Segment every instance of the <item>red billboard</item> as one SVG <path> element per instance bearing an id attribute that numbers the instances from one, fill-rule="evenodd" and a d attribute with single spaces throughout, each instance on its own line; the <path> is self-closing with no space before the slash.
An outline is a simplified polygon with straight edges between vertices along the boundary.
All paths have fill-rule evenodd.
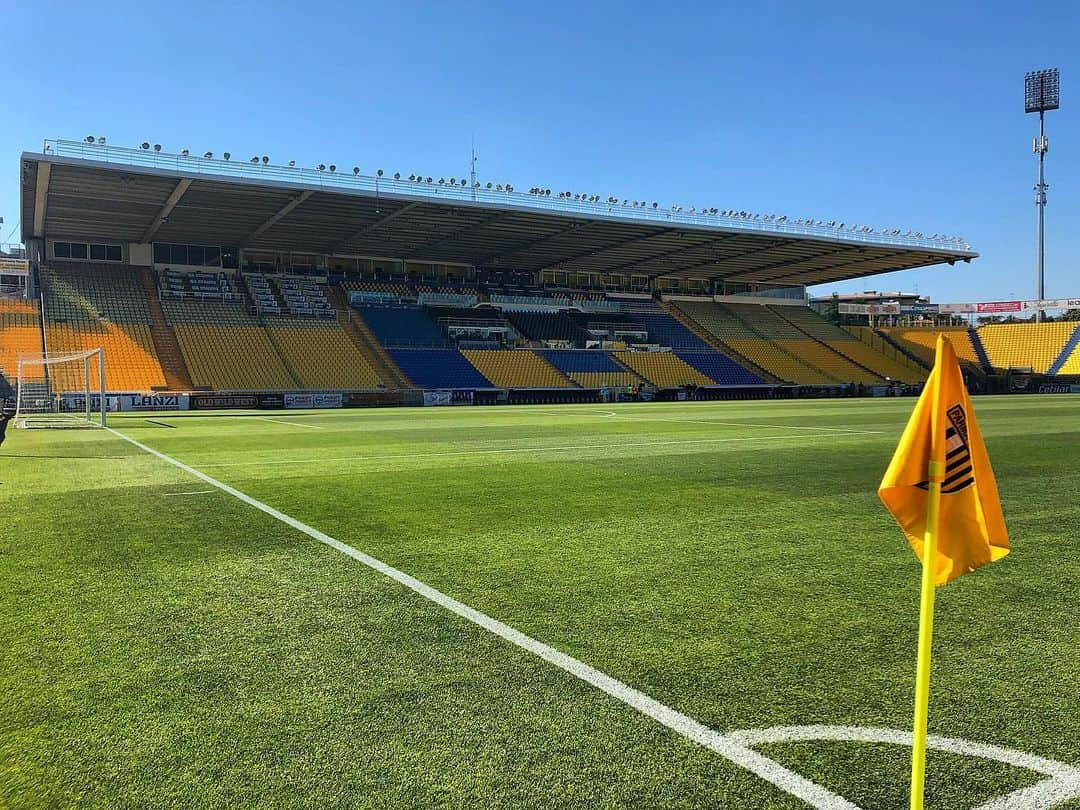
<path id="1" fill-rule="evenodd" d="M 976 312 L 981 313 L 995 313 L 1018 312 L 1022 311 L 1022 302 L 1018 301 L 1001 301 L 997 302 L 988 302 L 976 304 Z"/>

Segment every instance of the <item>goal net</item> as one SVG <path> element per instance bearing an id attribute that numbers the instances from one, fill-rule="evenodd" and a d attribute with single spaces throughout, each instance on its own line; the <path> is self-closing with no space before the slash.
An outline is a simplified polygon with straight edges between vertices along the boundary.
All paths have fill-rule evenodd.
<path id="1" fill-rule="evenodd" d="M 102 427 L 106 426 L 105 365 L 104 351 L 99 348 L 85 352 L 41 358 L 20 358 L 17 365 L 15 425 L 25 428 L 75 428 Z"/>

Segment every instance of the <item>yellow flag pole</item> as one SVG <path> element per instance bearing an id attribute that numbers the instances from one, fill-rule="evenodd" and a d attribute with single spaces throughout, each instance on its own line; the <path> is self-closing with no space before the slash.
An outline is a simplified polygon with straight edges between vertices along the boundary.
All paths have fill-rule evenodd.
<path id="1" fill-rule="evenodd" d="M 938 457 L 939 444 L 944 438 L 939 437 L 943 338 L 939 335 L 937 347 L 935 368 L 937 372 L 932 402 L 931 424 L 932 428 L 931 458 L 928 464 L 928 494 L 927 517 L 923 544 L 919 634 L 918 645 L 913 735 L 910 806 L 911 810 L 923 810 L 925 781 L 926 749 L 935 591 L 935 562 L 939 525 L 939 512 L 942 482 L 944 477 L 944 463 Z"/>
<path id="2" fill-rule="evenodd" d="M 926 530 L 924 536 L 920 615 L 915 700 L 911 787 L 911 810 L 923 810 L 924 794 L 926 748 L 935 591 L 934 572 L 934 560 L 936 553 L 942 473 L 940 461 L 932 460 L 929 464 L 928 505 Z"/>

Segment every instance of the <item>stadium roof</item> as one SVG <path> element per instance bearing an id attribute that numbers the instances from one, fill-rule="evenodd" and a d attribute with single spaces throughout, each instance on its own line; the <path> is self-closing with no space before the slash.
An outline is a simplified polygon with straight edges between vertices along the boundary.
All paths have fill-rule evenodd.
<path id="1" fill-rule="evenodd" d="M 818 284 L 946 262 L 969 261 L 977 255 L 967 243 L 772 219 L 573 200 L 521 192 L 461 186 L 209 158 L 69 141 L 47 141 L 42 153 L 22 153 L 21 162 L 22 238 L 95 239 L 216 245 L 255 250 L 370 256 L 528 270 L 557 269 L 603 273 L 614 272 L 777 285 Z"/>

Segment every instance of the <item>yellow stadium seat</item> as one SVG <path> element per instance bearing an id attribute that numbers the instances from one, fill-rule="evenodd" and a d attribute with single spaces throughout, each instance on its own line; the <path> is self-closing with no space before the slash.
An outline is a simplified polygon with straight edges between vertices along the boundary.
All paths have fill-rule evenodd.
<path id="1" fill-rule="evenodd" d="M 49 357 L 101 348 L 105 351 L 106 389 L 114 391 L 146 391 L 166 384 L 163 370 L 157 356 L 151 331 L 151 319 L 145 293 L 134 271 L 128 265 L 60 264 L 42 269 L 45 310 L 45 347 Z M 52 376 L 54 391 L 80 390 L 84 387 L 83 372 L 80 368 L 57 366 Z"/>
<path id="2" fill-rule="evenodd" d="M 275 319 L 267 323 L 267 328 L 286 365 L 298 379 L 301 387 L 312 389 L 372 389 L 381 386 L 381 380 L 367 358 L 362 354 L 337 321 L 306 321 L 300 320 L 280 321 Z"/>
<path id="3" fill-rule="evenodd" d="M 0 371 L 13 387 L 16 380 L 18 360 L 22 358 L 36 358 L 42 355 L 42 338 L 39 309 L 36 302 L 18 298 L 0 298 Z"/>
<path id="4" fill-rule="evenodd" d="M 909 364 L 885 355 L 866 343 L 861 342 L 848 332 L 828 321 L 815 311 L 806 306 L 778 306 L 772 309 L 775 314 L 796 325 L 802 332 L 829 347 L 834 352 L 851 361 L 857 371 L 848 370 L 849 381 L 875 382 L 885 378 L 913 383 L 926 379 L 926 372 Z M 813 364 L 835 376 L 844 373 L 845 366 L 834 362 L 825 356 L 818 362 L 812 357 L 808 358 Z"/>
<path id="5" fill-rule="evenodd" d="M 87 322 L 61 324 L 46 322 L 45 334 L 47 351 L 50 357 L 83 352 L 98 348 L 104 349 L 107 390 L 142 392 L 165 386 L 164 374 L 155 354 L 149 326 L 142 324 L 116 324 L 105 322 L 95 324 Z M 52 379 L 53 389 L 58 392 L 82 390 L 85 383 L 82 369 L 76 366 L 61 365 L 54 368 Z"/>
<path id="6" fill-rule="evenodd" d="M 1045 373 L 1061 353 L 1077 326 L 1074 322 L 1047 322 L 1041 323 L 1021 323 L 984 325 L 978 329 L 978 334 L 992 366 L 997 369 L 1020 368 L 1030 368 L 1037 373 Z"/>
<path id="7" fill-rule="evenodd" d="M 1080 346 L 1077 346 L 1071 353 L 1057 373 L 1060 375 L 1080 375 Z"/>
<path id="8" fill-rule="evenodd" d="M 173 326 L 194 385 L 221 390 L 289 389 L 298 387 L 279 357 L 265 329 L 258 325 L 222 325 L 177 323 Z"/>
<path id="9" fill-rule="evenodd" d="M 856 364 L 849 359 L 839 354 L 828 346 L 812 339 L 805 337 L 797 340 L 776 340 L 777 344 L 808 364 L 820 370 L 837 382 L 854 382 L 873 383 L 883 381 L 878 375 Z"/>
<path id="10" fill-rule="evenodd" d="M 889 327 L 880 330 L 928 365 L 933 366 L 937 336 L 939 332 L 946 334 L 960 359 L 981 368 L 981 363 L 972 343 L 967 329 L 962 327 L 935 328 L 931 327 L 914 328 L 906 327 Z"/>
<path id="11" fill-rule="evenodd" d="M 721 305 L 711 302 L 681 302 L 673 302 L 686 315 L 702 328 L 738 354 L 783 381 L 812 385 L 831 385 L 842 381 L 825 373 L 774 342 L 775 338 L 797 339 L 805 336 L 793 326 L 782 321 L 761 305 Z"/>
<path id="12" fill-rule="evenodd" d="M 462 353 L 479 372 L 496 386 L 510 388 L 574 388 L 572 381 L 541 357 L 528 350 L 463 350 Z"/>
<path id="13" fill-rule="evenodd" d="M 678 387 L 686 385 L 715 385 L 714 381 L 704 374 L 686 363 L 676 355 L 668 352 L 641 352 L 621 351 L 615 353 L 615 357 L 622 363 L 650 382 L 659 387 Z"/>

